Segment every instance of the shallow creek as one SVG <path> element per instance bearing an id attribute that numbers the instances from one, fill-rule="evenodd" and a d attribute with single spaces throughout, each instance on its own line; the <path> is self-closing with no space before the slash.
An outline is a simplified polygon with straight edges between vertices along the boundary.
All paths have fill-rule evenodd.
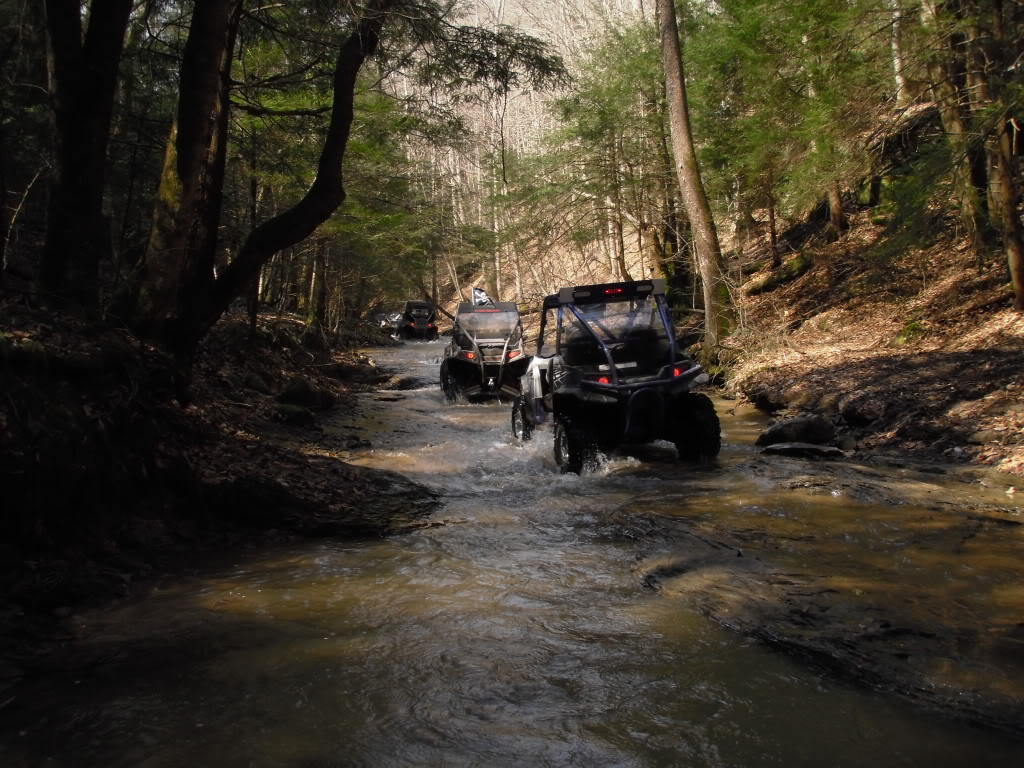
<path id="1" fill-rule="evenodd" d="M 313 543 L 293 549 L 249 552 L 232 564 L 165 584 L 141 601 L 81 616 L 84 651 L 103 660 L 78 673 L 42 680 L 3 710 L 0 720 L 0 764 L 7 766 L 738 766 L 1000 766 L 1018 764 L 1024 742 L 944 718 L 887 695 L 848 684 L 743 637 L 688 609 L 670 590 L 645 587 L 643 569 L 664 554 L 657 536 L 627 535 L 621 519 L 637 515 L 729 528 L 757 552 L 798 569 L 807 557 L 818 558 L 857 595 L 906 591 L 908 612 L 929 601 L 907 597 L 944 591 L 974 615 L 1001 612 L 1022 622 L 1020 535 L 996 537 L 970 561 L 944 547 L 907 548 L 898 521 L 911 510 L 940 529 L 949 504 L 1006 504 L 1005 489 L 907 469 L 860 467 L 863 482 L 821 475 L 821 466 L 798 460 L 760 458 L 752 444 L 765 419 L 752 410 L 719 401 L 725 446 L 717 467 L 698 469 L 677 464 L 667 443 L 610 459 L 595 474 L 560 476 L 551 460 L 551 435 L 543 430 L 524 448 L 510 444 L 507 404 L 445 406 L 436 383 L 440 341 L 375 352 L 378 362 L 422 381 L 422 389 L 364 394 L 358 414 L 336 414 L 325 428 L 369 440 L 349 461 L 397 471 L 440 492 L 442 502 L 427 528 L 385 540 Z M 1019 692 L 1012 665 L 994 668 L 1011 696 Z M 764 544 L 761 530 L 785 534 Z M 980 546 L 978 534 L 961 546 Z"/>

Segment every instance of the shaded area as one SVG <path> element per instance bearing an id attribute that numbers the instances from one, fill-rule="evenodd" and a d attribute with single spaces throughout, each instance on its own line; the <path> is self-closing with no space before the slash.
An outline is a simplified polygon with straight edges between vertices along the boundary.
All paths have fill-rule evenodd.
<path id="1" fill-rule="evenodd" d="M 869 447 L 915 449 L 942 452 L 960 445 L 991 440 L 1021 441 L 1022 435 L 1010 429 L 1001 434 L 978 430 L 978 416 L 1006 408 L 1005 398 L 1015 399 L 1013 392 L 1024 393 L 1024 342 L 1009 340 L 982 349 L 952 351 L 942 350 L 884 354 L 805 363 L 796 379 L 792 370 L 781 368 L 760 371 L 740 382 L 742 393 L 759 406 L 771 410 L 786 408 L 822 411 L 839 419 L 839 424 Z M 1024 417 L 1024 407 L 1017 408 Z"/>

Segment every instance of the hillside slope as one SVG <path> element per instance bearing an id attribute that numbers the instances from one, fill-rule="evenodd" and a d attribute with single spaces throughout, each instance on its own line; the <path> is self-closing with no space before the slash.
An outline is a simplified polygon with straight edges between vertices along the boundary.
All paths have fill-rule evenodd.
<path id="1" fill-rule="evenodd" d="M 953 227 L 942 227 L 929 247 L 899 247 L 867 210 L 851 215 L 851 229 L 837 243 L 810 245 L 799 254 L 811 267 L 796 279 L 760 293 L 750 287 L 762 285 L 771 272 L 764 269 L 747 277 L 740 298 L 744 326 L 731 340 L 738 348 L 729 386 L 765 409 L 778 412 L 821 411 L 832 417 L 839 427 L 841 447 L 931 454 L 995 465 L 1001 470 L 1024 476 L 1024 317 L 1012 311 L 1005 265 L 994 257 L 979 269 L 965 241 L 953 235 Z"/>

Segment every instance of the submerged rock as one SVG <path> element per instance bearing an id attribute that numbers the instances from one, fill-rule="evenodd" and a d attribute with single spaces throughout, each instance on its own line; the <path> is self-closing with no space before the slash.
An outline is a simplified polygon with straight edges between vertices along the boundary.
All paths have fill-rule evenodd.
<path id="1" fill-rule="evenodd" d="M 815 414 L 785 420 L 772 425 L 759 436 L 756 442 L 757 446 L 768 446 L 779 443 L 799 443 L 826 444 L 831 442 L 835 437 L 835 429 L 831 421 L 823 416 Z"/>
<path id="2" fill-rule="evenodd" d="M 777 455 L 807 458 L 817 458 L 832 459 L 845 458 L 846 454 L 841 449 L 834 447 L 801 442 L 789 442 L 785 443 L 776 443 L 763 448 L 762 453 L 768 455 Z"/>

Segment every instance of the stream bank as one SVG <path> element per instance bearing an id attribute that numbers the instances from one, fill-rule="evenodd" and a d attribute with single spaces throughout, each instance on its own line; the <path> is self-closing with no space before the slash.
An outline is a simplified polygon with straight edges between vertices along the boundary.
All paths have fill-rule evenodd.
<path id="1" fill-rule="evenodd" d="M 393 472 L 354 467 L 337 460 L 338 440 L 326 446 L 320 422 L 331 414 L 356 409 L 359 391 L 402 385 L 353 348 L 310 351 L 301 340 L 301 320 L 264 314 L 254 329 L 240 312 L 228 315 L 206 339 L 195 373 L 192 403 L 184 407 L 174 399 L 170 361 L 159 350 L 101 322 L 35 308 L 14 292 L 0 294 L 0 432 L 3 448 L 0 478 L 6 509 L 0 520 L 0 693 L 52 663 L 50 657 L 75 637 L 69 618 L 85 607 L 142 596 L 165 576 L 187 572 L 240 549 L 321 537 L 354 538 L 385 536 L 416 527 L 437 504 L 432 491 Z M 366 328 L 351 343 L 386 342 L 390 339 Z M 342 442 L 359 444 L 362 438 L 351 433 Z M 304 439 L 302 448 L 292 446 L 297 435 Z"/>

